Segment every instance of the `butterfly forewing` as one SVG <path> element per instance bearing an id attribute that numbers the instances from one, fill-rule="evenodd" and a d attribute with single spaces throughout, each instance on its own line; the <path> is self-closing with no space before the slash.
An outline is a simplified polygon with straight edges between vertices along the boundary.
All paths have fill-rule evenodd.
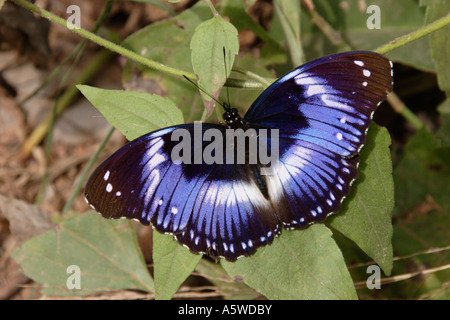
<path id="1" fill-rule="evenodd" d="M 323 58 L 307 64 L 292 71 L 278 80 L 265 91 L 261 95 L 250 108 L 245 117 L 248 122 L 264 127 L 280 129 L 280 137 L 291 137 L 312 142 L 338 154 L 347 157 L 356 154 L 360 146 L 364 143 L 365 133 L 370 123 L 372 115 L 379 103 L 384 100 L 388 92 L 392 90 L 391 64 L 389 60 L 378 54 L 367 52 L 350 52 Z"/>
<path id="2" fill-rule="evenodd" d="M 179 242 L 195 253 L 202 252 L 214 257 L 223 257 L 233 262 L 237 257 L 251 255 L 258 247 L 270 243 L 280 230 L 278 222 L 271 204 L 260 191 L 246 164 L 214 164 L 210 165 L 203 163 L 176 163 L 171 160 L 171 151 L 177 142 L 172 141 L 172 132 L 177 129 L 184 129 L 188 131 L 192 140 L 190 146 L 194 145 L 194 125 L 187 124 L 168 128 L 145 135 L 131 142 L 118 151 L 97 168 L 88 182 L 85 193 L 87 202 L 106 218 L 117 218 L 124 217 L 138 220 L 144 224 L 152 224 L 159 232 L 173 234 Z M 203 130 L 214 128 L 223 131 L 226 127 L 214 125 L 203 124 Z"/>

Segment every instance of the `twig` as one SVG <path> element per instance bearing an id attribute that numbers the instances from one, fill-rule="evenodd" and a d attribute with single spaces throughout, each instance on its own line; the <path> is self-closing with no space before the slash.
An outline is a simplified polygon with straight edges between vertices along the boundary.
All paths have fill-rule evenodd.
<path id="1" fill-rule="evenodd" d="M 385 54 L 396 49 L 426 36 L 436 31 L 445 27 L 450 24 L 450 13 L 445 16 L 437 20 L 432 22 L 417 30 L 406 35 L 397 38 L 387 44 L 383 45 L 373 51 L 381 54 Z"/>

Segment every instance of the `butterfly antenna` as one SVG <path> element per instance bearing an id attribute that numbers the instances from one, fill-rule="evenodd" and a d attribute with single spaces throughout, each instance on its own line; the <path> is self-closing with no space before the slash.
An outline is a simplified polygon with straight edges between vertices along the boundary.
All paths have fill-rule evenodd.
<path id="1" fill-rule="evenodd" d="M 212 95 L 202 88 L 200 86 L 185 75 L 183 75 L 183 77 L 197 88 L 208 96 L 224 108 L 226 108 L 226 106 L 224 106 L 224 103 L 222 103 L 212 96 Z"/>
<path id="2" fill-rule="evenodd" d="M 223 46 L 224 65 L 225 69 L 225 74 L 228 80 L 228 73 L 226 59 L 226 55 L 225 46 Z M 230 106 L 229 89 L 227 85 L 225 80 L 226 91 L 227 95 L 227 105 L 230 109 L 231 108 Z"/>

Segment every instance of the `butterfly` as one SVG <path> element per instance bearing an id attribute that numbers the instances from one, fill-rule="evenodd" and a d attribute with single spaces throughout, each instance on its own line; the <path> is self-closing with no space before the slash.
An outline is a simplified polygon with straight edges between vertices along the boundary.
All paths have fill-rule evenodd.
<path id="1" fill-rule="evenodd" d="M 271 174 L 262 174 L 267 165 L 258 161 L 250 163 L 247 150 L 242 151 L 237 148 L 223 148 L 223 157 L 245 153 L 244 163 L 193 161 L 173 161 L 172 153 L 180 140 L 173 140 L 174 132 L 184 130 L 192 152 L 187 158 L 194 159 L 195 148 L 205 151 L 209 144 L 195 137 L 195 124 L 182 124 L 153 131 L 130 142 L 113 154 L 94 171 L 86 186 L 85 197 L 89 205 L 107 218 L 126 218 L 138 220 L 145 225 L 151 225 L 159 232 L 173 235 L 177 241 L 194 253 L 203 253 L 215 259 L 221 257 L 232 262 L 242 256 L 252 255 L 258 248 L 270 244 L 283 229 L 302 229 L 313 223 L 324 221 L 327 216 L 338 211 L 357 174 L 358 153 L 363 144 L 374 111 L 392 89 L 392 63 L 383 56 L 372 52 L 356 51 L 327 56 L 305 64 L 282 76 L 260 94 L 242 118 L 237 111 L 224 104 L 224 124 L 202 123 L 201 134 L 213 129 L 224 137 L 228 129 L 254 130 L 257 136 L 261 136 L 267 146 L 271 146 L 277 137 L 278 158 L 271 166 Z M 278 134 L 263 136 L 263 129 Z"/>

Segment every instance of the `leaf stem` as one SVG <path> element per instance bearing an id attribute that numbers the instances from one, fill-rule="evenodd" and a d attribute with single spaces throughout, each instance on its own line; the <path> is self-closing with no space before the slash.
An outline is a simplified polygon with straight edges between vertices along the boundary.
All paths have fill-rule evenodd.
<path id="1" fill-rule="evenodd" d="M 437 20 L 430 23 L 419 29 L 415 31 L 397 38 L 387 44 L 383 45 L 373 51 L 381 54 L 385 54 L 407 44 L 426 36 L 440 29 L 441 29 L 450 24 L 450 13 L 445 16 Z"/>
<path id="2" fill-rule="evenodd" d="M 211 1 L 212 0 L 204 0 L 204 1 L 209 7 L 211 11 L 214 16 L 219 16 L 219 14 L 214 6 Z"/>
<path id="3" fill-rule="evenodd" d="M 305 63 L 305 58 L 302 47 L 300 39 L 300 2 L 296 3 L 294 2 L 290 3 L 284 0 L 276 0 L 273 2 L 275 9 L 275 11 L 280 21 L 290 54 L 293 66 L 298 66 Z"/>
<path id="4" fill-rule="evenodd" d="M 81 42 L 80 41 L 70 55 L 66 57 L 62 63 L 52 71 L 48 77 L 31 93 L 29 95 L 19 102 L 19 106 L 22 106 L 26 102 L 32 98 L 41 90 L 61 72 L 63 68 L 72 58 L 76 57 L 73 64 L 76 64 L 77 61 L 82 55 L 89 42 L 85 37 Z M 109 14 L 111 10 L 113 2 L 112 0 L 109 0 L 104 9 L 101 15 L 91 30 L 92 33 L 96 33 L 102 24 Z"/>
<path id="5" fill-rule="evenodd" d="M 185 76 L 194 80 L 196 80 L 195 74 L 170 67 L 146 58 L 136 53 L 117 44 L 103 38 L 82 28 L 73 28 L 72 31 L 80 36 L 98 44 L 116 53 L 127 57 L 150 68 L 178 76 Z M 22 6 L 31 11 L 55 23 L 67 28 L 67 21 L 46 10 L 40 8 L 31 3 L 24 0 L 9 0 L 15 3 Z"/>
<path id="6" fill-rule="evenodd" d="M 425 126 L 425 124 L 412 112 L 398 96 L 395 92 L 391 92 L 387 97 L 387 101 L 391 106 L 394 110 L 397 113 L 401 115 L 407 120 L 418 130 L 419 130 Z"/>
<path id="7" fill-rule="evenodd" d="M 136 62 L 153 69 L 169 74 L 182 77 L 185 76 L 194 81 L 197 81 L 195 74 L 182 70 L 170 67 L 152 60 L 146 58 L 136 53 L 117 44 L 107 40 L 81 28 L 73 28 L 71 31 L 89 40 L 110 50 L 111 51 L 126 57 Z M 41 16 L 66 28 L 67 28 L 67 21 L 57 16 L 50 12 L 40 8 L 25 0 L 9 0 Z M 254 81 L 246 81 L 238 79 L 234 79 L 228 78 L 226 84 L 229 86 L 234 87 L 256 89 L 260 89 L 264 87 L 261 83 Z"/>

